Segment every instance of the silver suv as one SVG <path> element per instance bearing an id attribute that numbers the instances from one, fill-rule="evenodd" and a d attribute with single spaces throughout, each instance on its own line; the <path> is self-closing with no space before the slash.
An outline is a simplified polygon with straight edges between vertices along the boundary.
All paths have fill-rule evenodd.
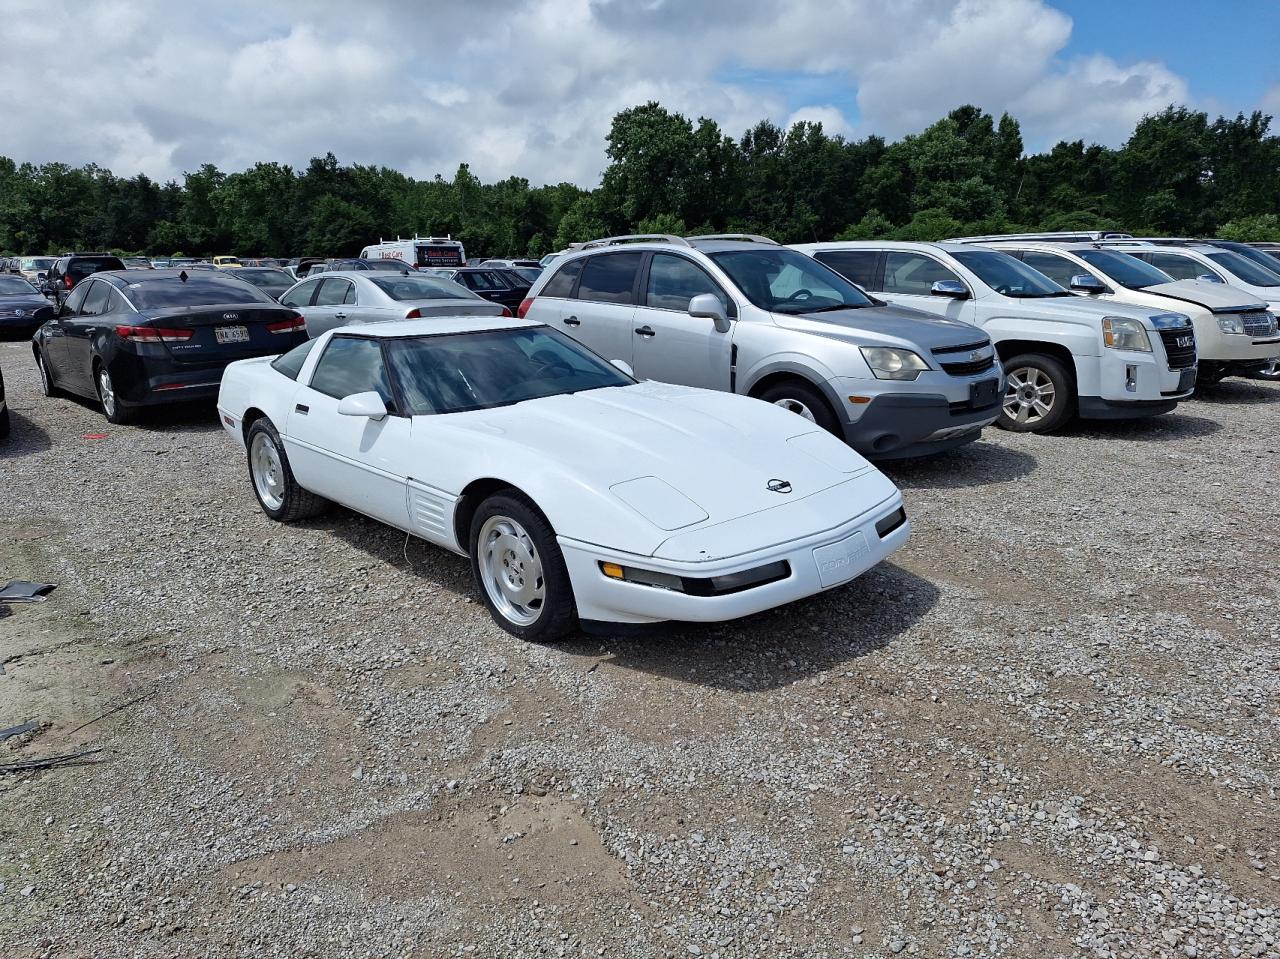
<path id="1" fill-rule="evenodd" d="M 1000 414 L 1005 378 L 988 334 L 972 326 L 876 301 L 824 264 L 763 237 L 730 234 L 687 238 L 653 235 L 604 238 L 562 254 L 533 286 L 518 313 L 564 331 L 607 359 L 626 362 L 642 378 L 745 394 L 783 406 L 831 431 L 867 457 L 882 459 L 925 455 L 969 443 Z"/>

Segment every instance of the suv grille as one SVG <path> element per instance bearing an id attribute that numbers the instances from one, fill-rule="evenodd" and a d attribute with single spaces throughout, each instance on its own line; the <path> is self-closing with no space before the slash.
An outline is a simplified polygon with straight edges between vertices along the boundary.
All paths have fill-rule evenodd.
<path id="1" fill-rule="evenodd" d="M 935 348 L 931 351 L 934 356 L 939 358 L 940 365 L 945 372 L 954 376 L 968 376 L 977 374 L 992 368 L 995 364 L 995 351 L 989 340 L 973 343 Z M 969 354 L 990 350 L 992 354 L 980 359 L 972 360 L 966 355 L 964 359 L 946 363 L 941 357 Z"/>
<path id="2" fill-rule="evenodd" d="M 1169 369 L 1178 369 L 1187 368 L 1195 365 L 1197 359 L 1194 332 L 1190 326 L 1175 330 L 1165 329 L 1159 331 L 1168 360 Z M 1180 341 L 1188 344 L 1182 346 Z"/>
<path id="3" fill-rule="evenodd" d="M 1276 332 L 1270 316 L 1266 311 L 1245 313 L 1241 315 L 1245 333 L 1251 336 L 1267 336 L 1272 335 Z"/>

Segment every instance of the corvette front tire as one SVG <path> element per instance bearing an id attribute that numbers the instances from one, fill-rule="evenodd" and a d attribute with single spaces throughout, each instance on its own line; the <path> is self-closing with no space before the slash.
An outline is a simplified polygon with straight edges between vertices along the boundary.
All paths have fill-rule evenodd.
<path id="1" fill-rule="evenodd" d="M 499 626 L 516 637 L 531 641 L 550 641 L 562 638 L 576 629 L 578 622 L 571 581 L 553 529 L 532 503 L 514 491 L 495 493 L 481 503 L 471 521 L 470 540 L 473 572 L 484 603 Z"/>

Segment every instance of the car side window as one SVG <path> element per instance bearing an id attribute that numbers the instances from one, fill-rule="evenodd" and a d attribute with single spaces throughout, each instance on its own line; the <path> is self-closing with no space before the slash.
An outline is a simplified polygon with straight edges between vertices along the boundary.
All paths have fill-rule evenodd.
<path id="1" fill-rule="evenodd" d="M 886 258 L 883 292 L 912 295 L 930 295 L 933 283 L 940 281 L 952 281 L 961 282 L 959 276 L 933 259 L 915 252 L 889 251 Z"/>
<path id="2" fill-rule="evenodd" d="M 136 312 L 117 289 L 112 288 L 107 306 L 105 312 L 113 314 L 118 313 L 127 313 Z"/>
<path id="3" fill-rule="evenodd" d="M 320 280 L 320 288 L 315 300 L 315 306 L 337 306 L 347 302 L 346 297 L 352 286 L 351 281 L 341 278 L 332 277 Z"/>
<path id="4" fill-rule="evenodd" d="M 631 304 L 635 302 L 634 291 L 636 276 L 644 255 L 640 252 L 598 254 L 589 258 L 583 267 L 578 292 L 578 299 L 591 301 L 622 304 Z"/>
<path id="5" fill-rule="evenodd" d="M 318 363 L 309 384 L 312 389 L 337 399 L 355 394 L 372 391 L 378 392 L 390 410 L 393 406 L 393 397 L 383 357 L 381 343 L 377 339 L 364 337 L 334 336 L 330 341 Z"/>
<path id="6" fill-rule="evenodd" d="M 73 290 L 64 302 L 59 312 L 59 316 L 73 316 L 78 312 L 92 284 L 82 284 Z"/>
<path id="7" fill-rule="evenodd" d="M 1065 288 L 1069 288 L 1073 277 L 1080 275 L 1095 276 L 1090 270 L 1060 255 L 1036 251 L 1026 251 L 1022 256 L 1023 263 L 1047 276 Z"/>
<path id="8" fill-rule="evenodd" d="M 685 312 L 692 297 L 702 294 L 711 294 L 718 298 L 727 316 L 731 310 L 727 295 L 703 269 L 684 257 L 660 253 L 654 255 L 650 265 L 646 289 L 646 305 L 655 308 Z"/>
<path id="9" fill-rule="evenodd" d="M 316 290 L 319 281 L 310 281 L 297 286 L 280 300 L 283 305 L 297 308 L 311 305 L 311 299 Z"/>
<path id="10" fill-rule="evenodd" d="M 880 255 L 879 251 L 871 250 L 834 250 L 815 252 L 814 257 L 846 278 L 866 290 L 875 290 L 877 285 L 876 277 L 878 260 Z"/>
<path id="11" fill-rule="evenodd" d="M 1216 271 L 1202 264 L 1191 257 L 1173 253 L 1158 252 L 1146 253 L 1143 258 L 1147 259 L 1151 264 L 1177 280 L 1193 280 L 1202 275 L 1210 274 L 1217 275 Z"/>
<path id="12" fill-rule="evenodd" d="M 107 306 L 112 291 L 110 286 L 104 282 L 95 281 L 89 284 L 90 288 L 79 311 L 81 316 L 96 316 L 104 314 L 107 310 Z"/>
<path id="13" fill-rule="evenodd" d="M 583 266 L 583 260 L 579 259 L 565 263 L 551 278 L 541 292 L 541 296 L 561 298 L 571 298 Z"/>
<path id="14" fill-rule="evenodd" d="M 310 351 L 318 341 L 314 340 L 308 340 L 274 360 L 271 365 L 274 369 L 291 379 L 296 381 Z"/>

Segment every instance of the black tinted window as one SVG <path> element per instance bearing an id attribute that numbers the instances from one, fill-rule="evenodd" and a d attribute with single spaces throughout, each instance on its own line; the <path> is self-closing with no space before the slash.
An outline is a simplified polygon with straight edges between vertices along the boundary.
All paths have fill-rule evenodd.
<path id="1" fill-rule="evenodd" d="M 185 281 L 175 276 L 128 284 L 128 296 L 140 310 L 209 305 L 247 305 L 263 303 L 275 304 L 273 300 L 257 289 L 239 280 L 211 272 L 193 271 Z"/>
<path id="2" fill-rule="evenodd" d="M 648 278 L 646 304 L 650 307 L 681 311 L 686 311 L 691 297 L 702 294 L 716 295 L 727 315 L 730 309 L 728 299 L 716 283 L 697 265 L 682 257 L 668 254 L 656 254 L 651 262 Z"/>
<path id="3" fill-rule="evenodd" d="M 81 316 L 96 316 L 106 313 L 112 290 L 105 282 L 93 282 L 90 286 L 80 311 Z"/>
<path id="4" fill-rule="evenodd" d="M 392 395 L 379 341 L 371 338 L 333 337 L 321 357 L 310 382 L 313 389 L 338 399 L 355 394 L 372 391 L 378 392 L 389 409 L 392 404 Z"/>
<path id="5" fill-rule="evenodd" d="M 96 272 L 110 270 L 124 270 L 124 263 L 118 257 L 82 257 L 71 260 L 66 272 L 74 278 L 82 278 Z"/>
<path id="6" fill-rule="evenodd" d="M 876 289 L 876 270 L 879 253 L 873 250 L 816 251 L 814 258 L 835 270 L 847 279 L 865 289 Z"/>
<path id="7" fill-rule="evenodd" d="M 582 270 L 583 260 L 573 260 L 563 265 L 550 279 L 542 290 L 540 295 L 552 297 L 567 298 L 572 297 L 574 286 Z"/>
<path id="8" fill-rule="evenodd" d="M 634 303 L 634 284 L 643 254 L 638 252 L 597 255 L 589 258 L 583 268 L 578 293 L 578 299 L 602 302 L 626 304 Z"/>
<path id="9" fill-rule="evenodd" d="M 296 380 L 305 361 L 310 351 L 318 340 L 308 340 L 281 356 L 272 362 L 272 367 L 289 378 Z"/>
<path id="10" fill-rule="evenodd" d="M 1023 254 L 1022 259 L 1024 263 L 1048 277 L 1064 287 L 1069 287 L 1073 276 L 1085 274 L 1090 272 L 1083 267 L 1073 263 L 1064 257 L 1053 254 L 1034 251 L 1028 251 Z"/>

